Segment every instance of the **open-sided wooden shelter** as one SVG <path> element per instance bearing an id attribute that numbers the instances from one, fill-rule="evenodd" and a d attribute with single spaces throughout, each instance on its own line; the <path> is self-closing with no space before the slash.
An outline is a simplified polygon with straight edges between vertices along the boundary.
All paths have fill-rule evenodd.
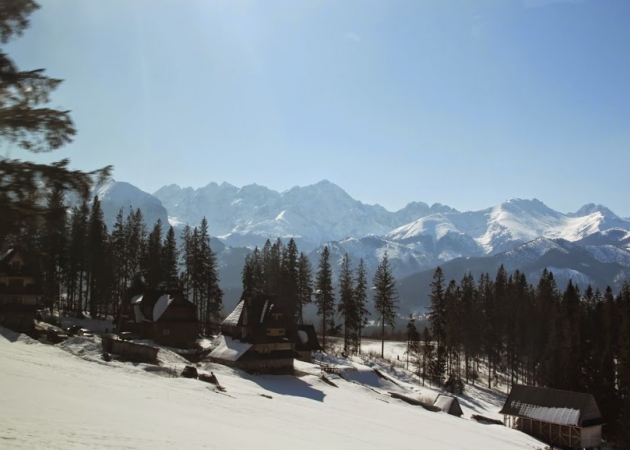
<path id="1" fill-rule="evenodd" d="M 591 394 L 523 385 L 514 385 L 500 413 L 504 415 L 506 425 L 524 432 L 554 445 L 572 448 L 593 448 L 601 445 L 601 428 L 604 421 L 594 398 Z"/>

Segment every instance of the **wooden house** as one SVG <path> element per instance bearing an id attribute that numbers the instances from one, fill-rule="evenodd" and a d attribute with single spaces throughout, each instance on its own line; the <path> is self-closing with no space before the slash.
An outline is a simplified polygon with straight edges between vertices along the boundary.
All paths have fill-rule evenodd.
<path id="1" fill-rule="evenodd" d="M 312 359 L 312 352 L 322 350 L 317 337 L 316 331 L 313 325 L 302 325 L 297 325 L 297 340 L 295 345 L 295 349 L 298 354 L 298 358 L 304 361 L 310 362 Z"/>
<path id="2" fill-rule="evenodd" d="M 456 397 L 445 395 L 440 394 L 434 402 L 433 406 L 442 412 L 459 417 L 463 415 L 463 412 Z"/>
<path id="3" fill-rule="evenodd" d="M 33 263 L 21 249 L 13 248 L 0 254 L 0 325 L 18 332 L 31 332 L 34 328 L 34 319 L 37 306 L 37 299 L 40 294 L 35 277 L 36 271 Z"/>
<path id="4" fill-rule="evenodd" d="M 554 445 L 571 448 L 593 448 L 601 445 L 601 429 L 604 422 L 594 397 L 590 394 L 522 385 L 514 385 L 500 413 L 504 415 L 505 424 Z"/>
<path id="5" fill-rule="evenodd" d="M 296 340 L 298 339 L 294 320 L 283 301 L 274 296 L 258 294 L 253 296 L 245 294 L 232 312 L 221 324 L 221 335 L 217 340 L 217 345 L 208 356 L 212 361 L 253 372 L 289 373 L 293 371 L 293 361 L 295 357 L 299 356 L 295 350 Z"/>
<path id="6" fill-rule="evenodd" d="M 128 293 L 118 320 L 119 332 L 130 332 L 138 335 L 143 338 L 152 339 L 158 344 L 167 346 L 185 348 L 194 345 L 199 333 L 199 323 L 196 306 L 191 302 L 179 291 L 155 290 L 146 290 L 141 293 Z"/>

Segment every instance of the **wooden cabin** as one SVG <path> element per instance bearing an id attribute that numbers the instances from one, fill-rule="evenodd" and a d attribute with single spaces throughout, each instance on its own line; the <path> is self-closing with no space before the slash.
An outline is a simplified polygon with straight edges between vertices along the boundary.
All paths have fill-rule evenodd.
<path id="1" fill-rule="evenodd" d="M 271 295 L 255 294 L 251 295 L 245 294 L 232 312 L 221 324 L 221 336 L 216 340 L 217 345 L 209 355 L 210 360 L 219 363 L 253 372 L 291 373 L 293 369 L 293 359 L 299 356 L 295 350 L 297 334 L 294 320 L 283 300 Z"/>
<path id="2" fill-rule="evenodd" d="M 303 325 L 297 325 L 297 337 L 295 349 L 298 354 L 298 359 L 308 362 L 312 360 L 312 352 L 322 350 L 318 340 L 316 331 L 313 325 Z"/>
<path id="3" fill-rule="evenodd" d="M 37 305 L 37 298 L 41 294 L 37 286 L 35 276 L 35 266 L 21 249 L 13 248 L 0 254 L 0 324 L 14 331 L 21 332 L 29 332 L 34 330 L 34 321 Z"/>
<path id="4" fill-rule="evenodd" d="M 166 346 L 184 348 L 194 346 L 199 334 L 199 323 L 196 306 L 191 302 L 179 291 L 155 290 L 146 290 L 140 293 L 128 293 L 118 320 L 119 332 L 130 332 L 143 338 L 152 339 L 158 344 Z"/>
<path id="5" fill-rule="evenodd" d="M 601 445 L 601 429 L 604 421 L 594 398 L 591 394 L 522 385 L 514 385 L 500 413 L 504 415 L 504 419 L 506 426 L 517 429 L 553 445 L 571 448 L 593 448 Z"/>
<path id="6" fill-rule="evenodd" d="M 433 404 L 434 407 L 438 408 L 439 411 L 452 415 L 459 417 L 463 415 L 463 412 L 456 397 L 445 395 L 440 394 L 436 399 Z"/>

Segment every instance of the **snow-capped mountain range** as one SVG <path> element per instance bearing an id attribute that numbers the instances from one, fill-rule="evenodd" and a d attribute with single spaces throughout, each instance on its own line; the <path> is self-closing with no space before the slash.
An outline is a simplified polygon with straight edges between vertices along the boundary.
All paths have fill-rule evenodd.
<path id="1" fill-rule="evenodd" d="M 511 260 L 515 251 L 523 264 L 541 260 L 551 247 L 578 246 L 596 261 L 611 258 L 621 267 L 630 267 L 630 219 L 621 218 L 602 205 L 588 204 L 573 213 L 564 214 L 550 208 L 537 199 L 510 199 L 497 205 L 476 211 L 460 212 L 450 207 L 437 203 L 430 206 L 422 202 L 413 202 L 393 213 L 378 205 L 368 205 L 354 199 L 338 186 L 325 180 L 315 184 L 279 192 L 254 184 L 239 188 L 227 183 L 212 183 L 198 189 L 167 185 L 150 195 L 132 185 L 111 180 L 95 192 L 101 199 L 107 222 L 110 227 L 120 207 L 142 209 L 149 228 L 158 218 L 178 228 L 186 224 L 196 227 L 204 216 L 208 219 L 210 233 L 224 243 L 221 252 L 229 251 L 230 262 L 223 262 L 222 270 L 235 272 L 225 278 L 237 281 L 242 265 L 234 257 L 234 248 L 243 248 L 239 255 L 256 246 L 262 246 L 266 240 L 295 238 L 300 250 L 309 253 L 313 266 L 317 263 L 318 254 L 325 244 L 330 247 L 334 260 L 339 260 L 346 251 L 355 263 L 363 257 L 369 272 L 375 269 L 382 255 L 387 251 L 395 276 L 400 279 L 459 258 L 489 258 Z"/>

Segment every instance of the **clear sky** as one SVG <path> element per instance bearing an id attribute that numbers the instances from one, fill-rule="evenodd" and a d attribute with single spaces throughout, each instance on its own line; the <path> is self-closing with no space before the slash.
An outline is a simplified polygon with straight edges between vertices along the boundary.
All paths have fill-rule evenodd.
<path id="1" fill-rule="evenodd" d="M 114 164 L 114 178 L 153 192 L 165 184 L 198 187 L 223 180 L 238 186 L 255 183 L 280 191 L 329 179 L 360 201 L 396 210 L 411 201 L 439 202 L 463 210 L 486 208 L 511 197 L 537 198 L 561 212 L 575 211 L 586 202 L 602 203 L 624 217 L 630 216 L 630 6 L 629 0 L 303 0 L 41 0 L 42 8 L 32 16 L 31 28 L 7 50 L 22 69 L 46 68 L 49 75 L 65 79 L 51 105 L 71 109 L 79 132 L 73 144 L 36 159 L 45 162 L 70 157 L 75 168 L 91 169 Z M 33 160 L 33 155 L 4 149 L 5 156 Z"/>

